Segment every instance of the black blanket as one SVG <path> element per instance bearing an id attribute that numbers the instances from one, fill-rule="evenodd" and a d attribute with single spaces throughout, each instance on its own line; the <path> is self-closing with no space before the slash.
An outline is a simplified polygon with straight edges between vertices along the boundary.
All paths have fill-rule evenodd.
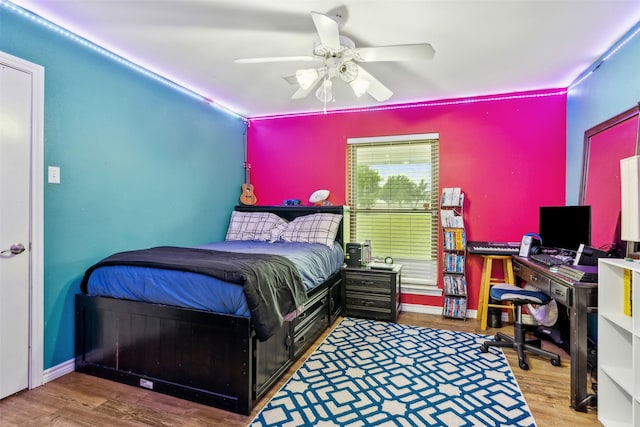
<path id="1" fill-rule="evenodd" d="M 225 281 L 241 285 L 246 297 L 257 336 L 261 340 L 265 340 L 275 333 L 283 324 L 283 315 L 301 307 L 307 298 L 301 277 L 294 264 L 285 257 L 278 255 L 237 253 L 191 248 L 161 247 L 117 253 L 106 258 L 87 269 L 81 283 L 81 291 L 87 295 L 87 284 L 92 271 L 101 267 L 121 265 L 136 266 L 185 271 L 207 275 Z"/>

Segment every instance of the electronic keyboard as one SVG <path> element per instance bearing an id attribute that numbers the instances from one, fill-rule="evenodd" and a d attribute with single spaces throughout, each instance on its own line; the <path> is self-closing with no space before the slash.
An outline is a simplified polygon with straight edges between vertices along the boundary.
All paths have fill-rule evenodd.
<path id="1" fill-rule="evenodd" d="M 470 254 L 493 255 L 511 255 L 519 253 L 520 246 L 520 242 L 498 242 L 476 241 L 469 241 L 467 244 L 467 250 Z"/>

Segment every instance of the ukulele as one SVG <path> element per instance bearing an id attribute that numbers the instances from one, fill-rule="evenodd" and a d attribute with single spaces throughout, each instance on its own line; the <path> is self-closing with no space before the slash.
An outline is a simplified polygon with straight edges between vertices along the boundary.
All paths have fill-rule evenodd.
<path id="1" fill-rule="evenodd" d="M 251 167 L 249 163 L 245 162 L 244 164 L 245 170 L 245 182 L 242 186 L 242 193 L 240 197 L 240 203 L 244 205 L 255 205 L 257 201 L 257 197 L 253 194 L 254 188 L 250 183 L 250 174 L 249 172 Z"/>

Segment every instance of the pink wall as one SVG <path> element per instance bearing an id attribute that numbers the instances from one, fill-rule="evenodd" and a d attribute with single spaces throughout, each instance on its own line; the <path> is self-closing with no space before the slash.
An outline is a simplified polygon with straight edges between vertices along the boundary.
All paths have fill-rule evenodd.
<path id="1" fill-rule="evenodd" d="M 248 160 L 252 164 L 251 179 L 259 205 L 280 205 L 284 199 L 297 198 L 306 203 L 312 191 L 322 188 L 332 191 L 329 200 L 335 205 L 346 203 L 346 138 L 435 132 L 440 134 L 440 187 L 461 187 L 465 193 L 465 220 L 468 240 L 518 241 L 524 232 L 538 231 L 538 208 L 542 205 L 563 205 L 565 200 L 565 168 L 566 96 L 562 90 L 549 90 L 462 100 L 434 102 L 410 108 L 375 111 L 252 120 L 247 134 Z M 467 265 L 467 276 L 469 291 L 469 308 L 476 309 L 482 258 L 470 255 Z M 443 298 L 403 294 L 402 301 L 406 303 L 440 306 Z"/>

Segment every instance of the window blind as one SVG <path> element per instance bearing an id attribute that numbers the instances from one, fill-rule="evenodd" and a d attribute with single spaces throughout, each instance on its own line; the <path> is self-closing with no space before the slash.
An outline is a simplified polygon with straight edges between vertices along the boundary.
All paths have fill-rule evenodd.
<path id="1" fill-rule="evenodd" d="M 437 134 L 429 134 L 421 138 L 391 137 L 368 139 L 350 139 L 348 151 L 348 196 L 350 208 L 350 240 L 359 242 L 370 239 L 373 258 L 379 260 L 391 255 L 395 262 L 403 264 L 402 282 L 435 287 L 437 283 L 438 225 L 438 214 L 439 192 L 438 183 L 439 159 Z"/>

